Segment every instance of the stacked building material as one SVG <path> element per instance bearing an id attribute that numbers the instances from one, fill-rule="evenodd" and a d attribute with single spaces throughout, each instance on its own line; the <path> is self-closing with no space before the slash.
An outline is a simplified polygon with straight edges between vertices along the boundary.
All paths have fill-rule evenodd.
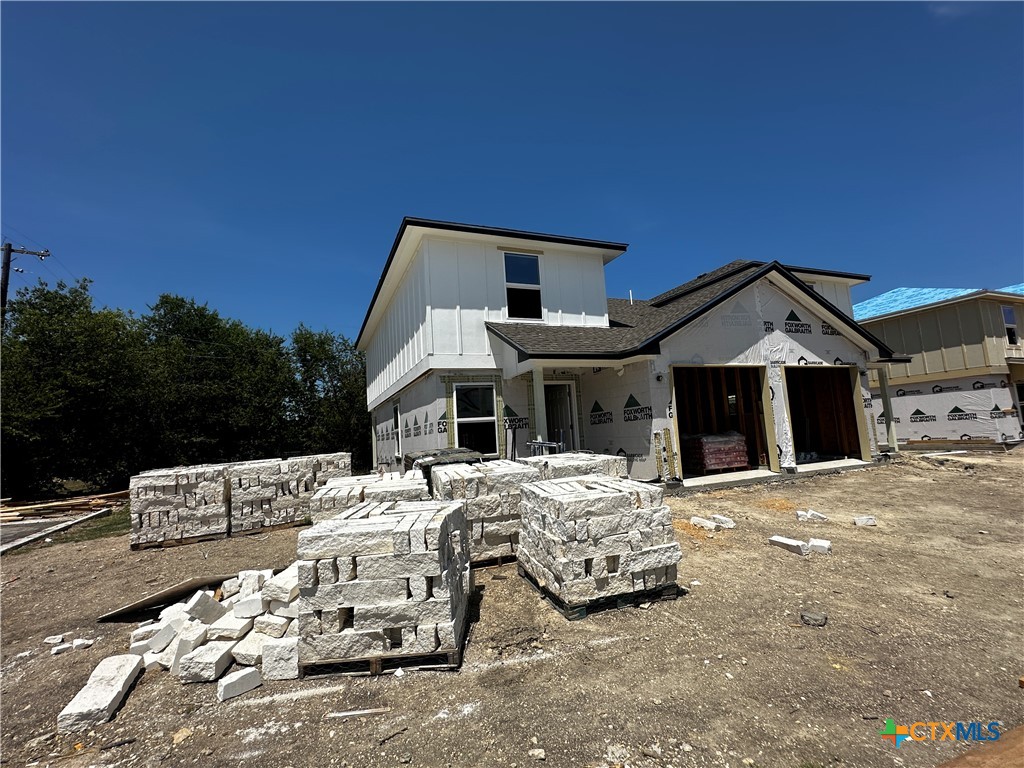
<path id="1" fill-rule="evenodd" d="M 150 471 L 131 477 L 129 491 L 131 526 L 131 546 L 136 547 L 227 534 L 230 529 L 230 503 L 225 465 L 203 465 Z"/>
<path id="2" fill-rule="evenodd" d="M 286 459 L 273 459 L 148 471 L 131 478 L 129 495 L 131 506 L 133 548 L 232 533 L 247 533 L 267 527 L 293 524 L 309 517 L 312 498 L 317 488 L 347 476 L 351 470 L 351 454 L 335 453 Z"/>
<path id="3" fill-rule="evenodd" d="M 538 469 L 542 480 L 547 480 L 593 474 L 603 474 L 614 477 L 623 477 L 627 475 L 626 457 L 617 455 L 582 453 L 571 452 L 522 458 L 516 461 Z"/>
<path id="4" fill-rule="evenodd" d="M 298 659 L 303 667 L 365 659 L 460 652 L 471 585 L 467 531 L 463 504 L 438 502 L 365 502 L 299 533 Z"/>
<path id="5" fill-rule="evenodd" d="M 709 435 L 689 435 L 682 438 L 682 459 L 684 471 L 691 473 L 703 473 L 710 470 L 734 468 L 745 468 L 750 466 L 745 437 L 737 432 L 728 433 Z"/>
<path id="6" fill-rule="evenodd" d="M 540 480 L 540 469 L 516 461 L 498 460 L 474 464 L 455 464 L 433 467 L 431 477 L 434 498 L 438 500 L 465 500 L 471 562 L 476 563 L 514 555 L 519 544 L 521 485 Z"/>
<path id="7" fill-rule="evenodd" d="M 407 501 L 428 500 L 430 496 L 426 479 L 416 470 L 404 474 L 396 472 L 376 473 L 352 477 L 339 477 L 330 480 L 313 495 L 310 506 L 310 517 L 315 524 L 332 518 L 342 512 L 358 505 L 365 501 Z"/>
<path id="8" fill-rule="evenodd" d="M 616 595 L 647 592 L 675 584 L 677 564 L 683 555 L 674 537 L 669 508 L 663 505 L 661 488 L 629 480 L 597 476 L 588 476 L 532 483 L 522 486 L 522 531 L 517 555 L 520 566 L 537 585 L 563 606 L 576 606 Z"/>

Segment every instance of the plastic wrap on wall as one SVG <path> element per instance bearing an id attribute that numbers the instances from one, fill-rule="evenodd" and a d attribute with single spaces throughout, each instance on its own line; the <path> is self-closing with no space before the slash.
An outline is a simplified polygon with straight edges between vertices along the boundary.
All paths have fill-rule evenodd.
<path id="1" fill-rule="evenodd" d="M 957 441 L 988 440 L 996 442 L 1005 442 L 1024 438 L 1020 413 L 1015 406 L 1007 377 L 999 375 L 984 375 L 977 377 L 957 378 L 912 385 L 890 386 L 890 396 L 898 442 L 938 440 L 953 440 Z M 872 391 L 873 404 L 878 406 L 871 411 L 875 423 L 884 429 L 885 416 L 878 391 Z"/>

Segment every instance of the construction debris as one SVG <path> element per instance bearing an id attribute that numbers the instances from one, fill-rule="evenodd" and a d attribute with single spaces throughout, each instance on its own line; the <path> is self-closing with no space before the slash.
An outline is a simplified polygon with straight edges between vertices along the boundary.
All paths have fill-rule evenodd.
<path id="1" fill-rule="evenodd" d="M 806 510 L 808 511 L 796 510 L 796 516 L 798 521 L 828 521 L 828 517 L 813 510 Z"/>
<path id="2" fill-rule="evenodd" d="M 723 526 L 720 523 L 697 516 L 692 516 L 690 519 L 690 524 L 695 527 L 703 528 L 712 531 L 717 531 L 721 530 Z"/>
<path id="3" fill-rule="evenodd" d="M 731 529 L 736 527 L 736 522 L 732 519 L 723 515 L 713 514 L 710 519 L 720 525 L 724 529 Z"/>
<path id="4" fill-rule="evenodd" d="M 131 685 L 143 668 L 143 662 L 140 657 L 133 655 L 118 655 L 104 658 L 93 671 L 87 683 L 61 712 L 58 716 L 58 730 L 66 732 L 83 731 L 108 721 L 119 706 Z"/>
<path id="5" fill-rule="evenodd" d="M 811 538 L 808 543 L 808 547 L 811 552 L 823 554 L 832 554 L 832 546 L 829 540 L 815 538 Z"/>
<path id="6" fill-rule="evenodd" d="M 473 464 L 453 464 L 437 466 L 431 470 L 431 483 L 435 500 L 465 500 L 467 521 L 469 532 L 471 561 L 476 563 L 514 555 L 518 547 L 521 518 L 521 485 L 540 480 L 540 469 L 513 461 L 499 460 Z"/>
<path id="7" fill-rule="evenodd" d="M 874 516 L 861 516 L 853 518 L 853 522 L 855 526 L 876 526 L 877 522 Z"/>
<path id="8" fill-rule="evenodd" d="M 769 538 L 769 544 L 785 549 L 795 554 L 806 556 L 810 553 L 810 549 L 808 543 L 803 541 L 797 540 L 776 535 Z"/>
<path id="9" fill-rule="evenodd" d="M 249 667 L 233 671 L 218 681 L 217 699 L 223 701 L 243 694 L 261 686 L 263 681 L 257 669 Z"/>
<path id="10" fill-rule="evenodd" d="M 628 480 L 598 476 L 588 476 L 530 483 L 522 487 L 522 528 L 518 559 L 521 566 L 541 588 L 567 605 L 576 605 L 608 596 L 647 590 L 675 583 L 677 563 L 683 555 L 673 533 L 669 508 L 662 505 L 662 491 L 659 487 Z"/>

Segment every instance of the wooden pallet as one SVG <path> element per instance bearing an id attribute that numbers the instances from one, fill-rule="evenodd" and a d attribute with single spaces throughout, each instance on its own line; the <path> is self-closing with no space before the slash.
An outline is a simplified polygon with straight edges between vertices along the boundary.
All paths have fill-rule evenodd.
<path id="1" fill-rule="evenodd" d="M 239 530 L 231 529 L 230 536 L 244 536 L 262 533 L 268 531 L 279 530 L 310 525 L 309 519 L 304 518 L 302 519 L 283 523 L 268 525 L 263 525 L 258 528 L 254 528 L 246 530 Z"/>
<path id="2" fill-rule="evenodd" d="M 514 554 L 502 555 L 479 561 L 471 561 L 471 569 L 476 570 L 486 568 L 497 567 L 517 561 L 517 556 Z"/>
<path id="3" fill-rule="evenodd" d="M 130 549 L 134 551 L 146 549 L 167 548 L 226 539 L 230 536 L 227 532 L 191 537 L 186 537 L 178 539 L 166 539 L 162 541 L 139 543 L 134 543 L 130 544 Z"/>
<path id="4" fill-rule="evenodd" d="M 408 671 L 423 670 L 456 670 L 460 668 L 462 660 L 462 650 L 444 649 L 428 654 L 384 654 L 372 657 L 320 662 L 313 664 L 300 665 L 300 677 L 335 676 L 375 676 L 393 673 L 399 669 Z"/>
<path id="5" fill-rule="evenodd" d="M 603 611 L 638 606 L 643 603 L 675 600 L 683 590 L 675 583 L 652 589 L 609 596 L 579 604 L 568 604 L 539 585 L 532 576 L 520 565 L 518 569 L 519 574 L 565 618 L 570 621 L 579 620 Z"/>

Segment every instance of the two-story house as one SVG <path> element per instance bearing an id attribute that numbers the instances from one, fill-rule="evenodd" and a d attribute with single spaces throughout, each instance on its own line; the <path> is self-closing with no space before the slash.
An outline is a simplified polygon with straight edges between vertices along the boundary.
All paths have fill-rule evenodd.
<path id="1" fill-rule="evenodd" d="M 1024 399 L 1024 349 L 1020 335 L 1024 330 L 1024 283 L 996 290 L 968 289 L 898 288 L 855 305 L 854 315 L 862 325 L 885 342 L 911 356 L 907 362 L 889 365 L 888 380 L 892 406 L 888 411 L 880 404 L 872 409 L 877 422 L 893 421 L 899 443 L 936 440 L 989 440 L 1002 443 L 1024 439 L 1021 404 Z M 882 398 L 882 383 L 874 379 L 874 371 L 868 382 L 876 402 Z"/>
<path id="2" fill-rule="evenodd" d="M 644 479 L 682 477 L 693 435 L 725 435 L 739 446 L 745 467 L 794 472 L 799 464 L 842 458 L 870 460 L 876 444 L 875 424 L 865 416 L 868 366 L 883 367 L 893 351 L 852 319 L 850 287 L 869 279 L 864 275 L 751 261 L 733 262 L 645 301 L 606 298 L 604 266 L 628 250 L 622 243 L 411 218 L 405 218 L 399 228 L 356 343 L 367 359 L 367 402 L 372 415 L 375 456 L 384 464 L 412 451 L 463 446 L 497 458 L 529 455 L 530 441 L 558 442 L 566 449 L 625 455 L 632 476 Z"/>

